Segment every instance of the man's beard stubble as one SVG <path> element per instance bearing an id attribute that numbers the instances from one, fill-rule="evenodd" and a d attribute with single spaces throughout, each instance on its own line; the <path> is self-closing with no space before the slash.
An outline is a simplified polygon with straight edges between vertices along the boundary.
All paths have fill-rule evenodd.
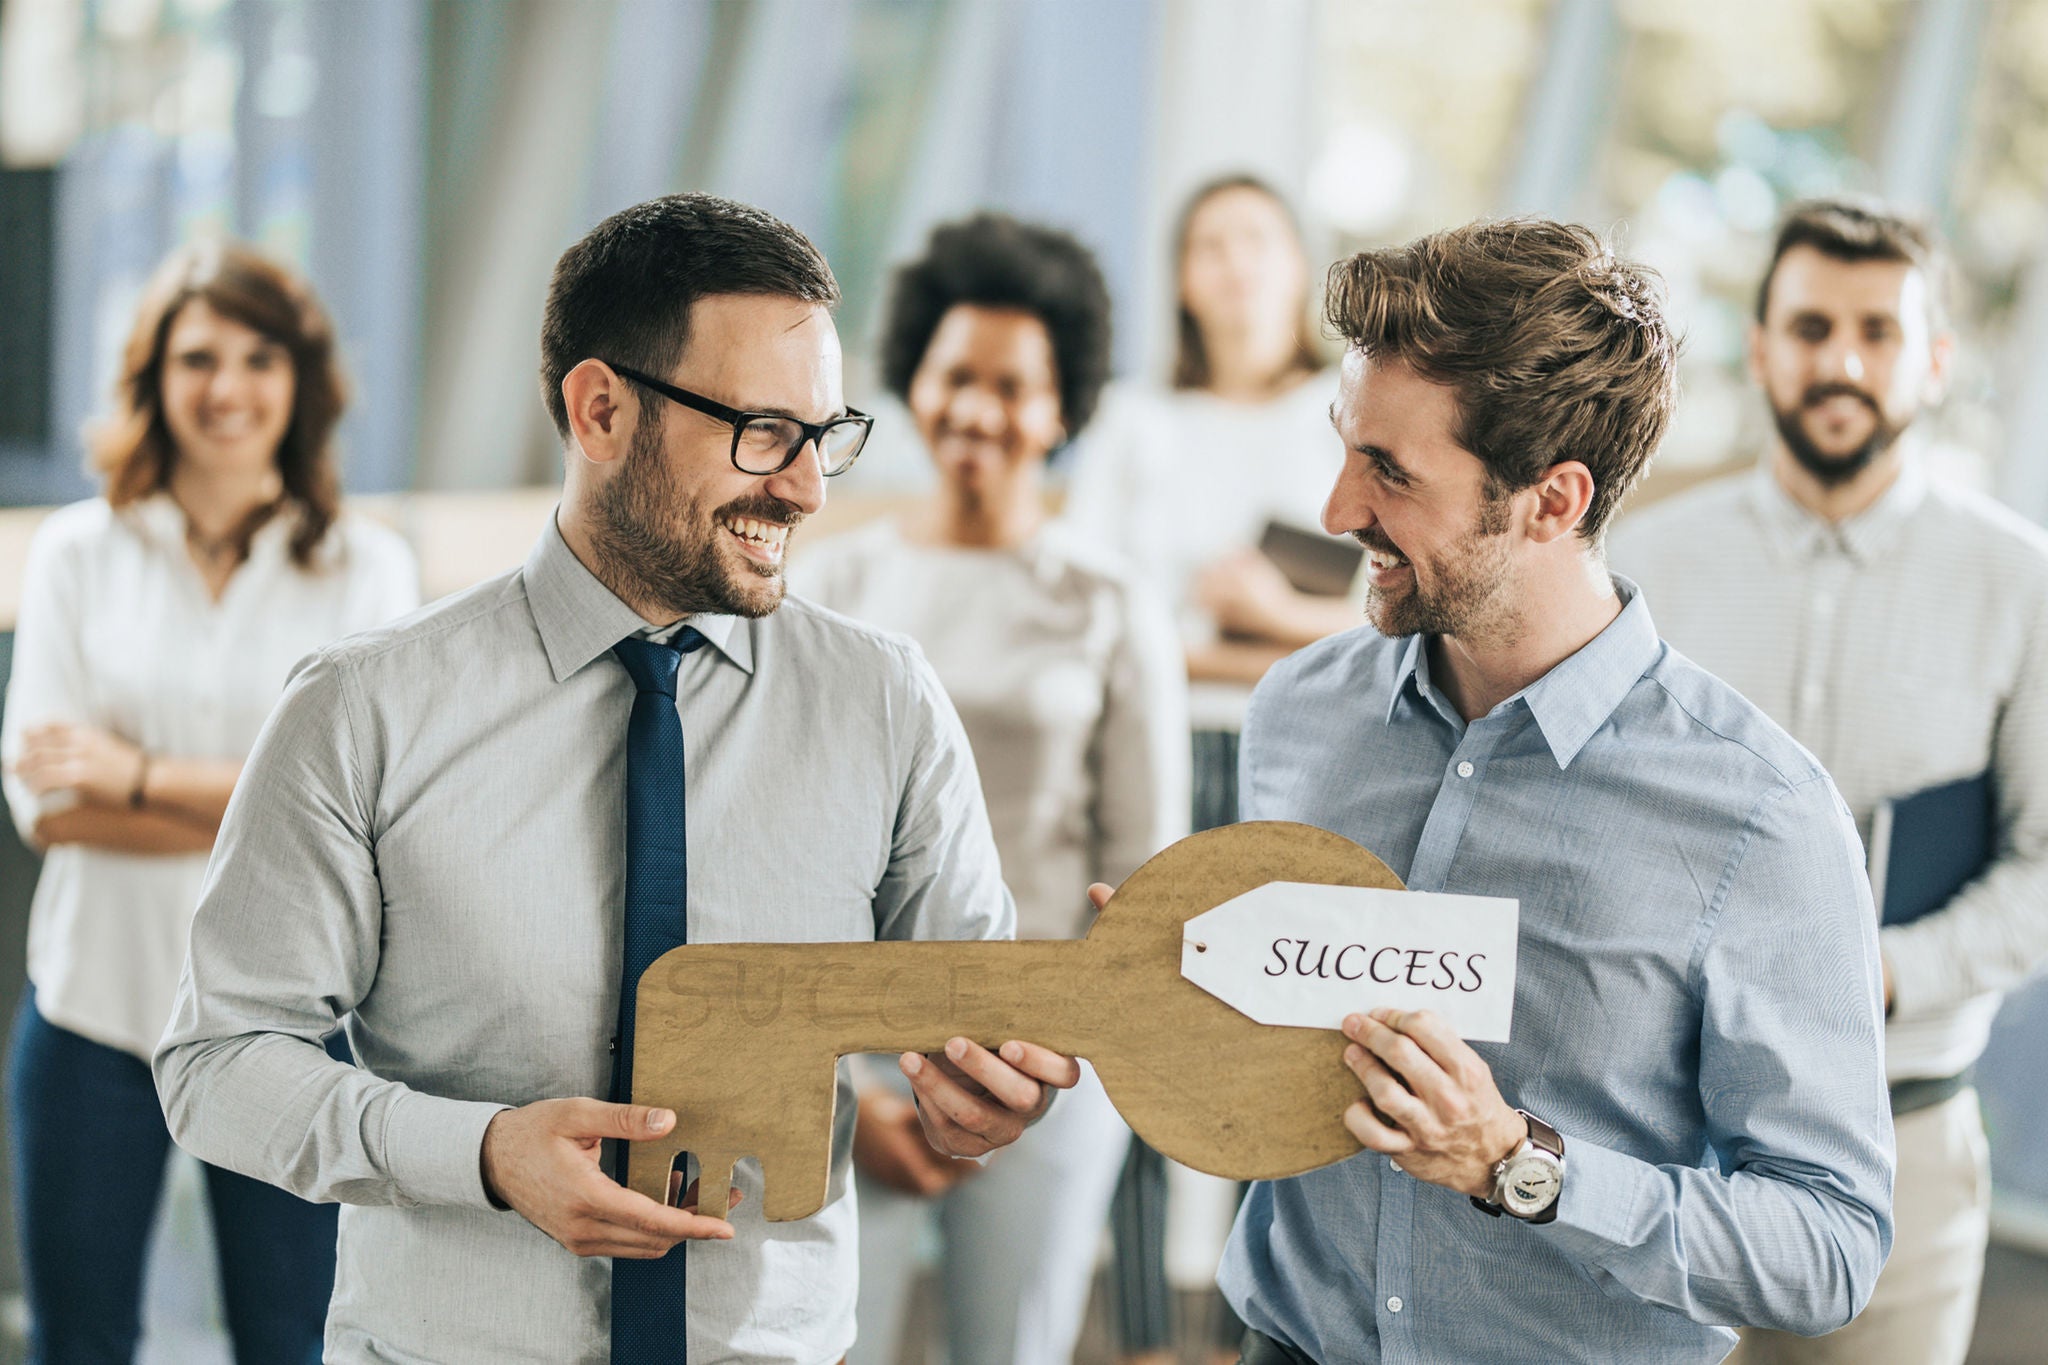
<path id="1" fill-rule="evenodd" d="M 1368 590 L 1365 608 L 1369 622 L 1384 636 L 1397 637 L 1417 634 L 1454 636 L 1467 641 L 1507 642 L 1519 636 L 1520 624 L 1509 601 L 1512 572 L 1506 535 L 1509 525 L 1505 492 L 1489 488 L 1474 525 L 1450 554 L 1426 562 L 1432 586 L 1425 589 L 1415 561 L 1410 559 L 1411 588 L 1405 595 L 1392 596 L 1375 587 Z M 1352 533 L 1361 544 L 1384 553 L 1404 553 L 1376 528 Z"/>
<path id="2" fill-rule="evenodd" d="M 1836 487 L 1850 482 L 1896 442 L 1910 422 L 1894 423 L 1887 419 L 1880 405 L 1867 393 L 1851 384 L 1835 382 L 1812 385 L 1803 392 L 1797 405 L 1787 410 L 1772 403 L 1773 422 L 1782 442 L 1798 464 L 1824 486 Z M 1875 421 L 1870 435 L 1856 447 L 1838 455 L 1823 451 L 1812 439 L 1801 420 L 1804 413 L 1832 397 L 1845 395 L 1856 398 L 1869 408 Z"/>
<path id="3" fill-rule="evenodd" d="M 763 494 L 740 497 L 707 514 L 700 498 L 682 493 L 662 453 L 662 422 L 643 418 L 620 469 L 598 489 L 592 505 L 593 548 L 601 581 L 627 586 L 635 598 L 675 615 L 710 613 L 755 618 L 769 615 L 780 605 L 784 590 L 781 567 L 744 562 L 741 571 L 757 582 L 737 581 L 720 552 L 721 521 L 731 515 L 794 527 L 803 515 L 786 503 Z"/>

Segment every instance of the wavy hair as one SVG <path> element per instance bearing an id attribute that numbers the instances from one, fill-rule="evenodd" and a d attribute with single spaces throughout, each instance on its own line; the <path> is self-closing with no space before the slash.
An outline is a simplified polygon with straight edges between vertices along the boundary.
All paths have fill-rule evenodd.
<path id="1" fill-rule="evenodd" d="M 1596 233 L 1582 226 L 1526 217 L 1475 223 L 1341 260 L 1329 271 L 1325 312 L 1332 328 L 1371 359 L 1404 362 L 1424 378 L 1452 388 L 1460 417 L 1454 440 L 1485 464 L 1489 495 L 1497 498 L 1537 483 L 1552 466 L 1571 459 L 1584 463 L 1595 478 L 1594 496 L 1578 529 L 1584 540 L 1597 541 L 1621 500 L 1640 477 L 1668 427 L 1676 403 L 1679 342 L 1663 313 L 1663 283 L 1653 270 L 1618 258 Z"/>
<path id="2" fill-rule="evenodd" d="M 198 299 L 223 316 L 254 330 L 287 350 L 294 367 L 294 394 L 291 418 L 274 457 L 285 495 L 298 506 L 298 521 L 290 540 L 290 557 L 302 568 L 311 567 L 315 552 L 340 513 L 341 493 L 332 453 L 332 435 L 349 397 L 336 355 L 332 323 L 307 283 L 292 271 L 243 244 L 202 241 L 173 251 L 146 285 L 123 351 L 111 411 L 87 425 L 88 466 L 101 479 L 106 500 L 114 507 L 126 506 L 168 486 L 178 453 L 162 411 L 161 384 L 167 338 L 174 319 L 187 304 Z M 275 509 L 260 509 L 236 534 L 244 554 L 250 536 Z"/>

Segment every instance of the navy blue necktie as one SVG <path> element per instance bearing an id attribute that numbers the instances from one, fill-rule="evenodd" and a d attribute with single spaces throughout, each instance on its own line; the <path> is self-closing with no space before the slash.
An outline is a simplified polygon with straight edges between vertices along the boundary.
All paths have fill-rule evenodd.
<path id="1" fill-rule="evenodd" d="M 640 975 L 663 953 L 687 941 L 684 740 L 676 704 L 679 658 L 706 643 L 694 628 L 685 627 L 669 645 L 631 636 L 613 648 L 636 685 L 627 738 L 627 824 L 623 956 L 611 1098 L 615 1104 L 631 1102 L 635 1006 Z M 614 1259 L 612 1271 L 612 1360 L 615 1365 L 656 1365 L 686 1361 L 686 1243 L 659 1260 Z M 626 1183 L 629 1143 L 618 1142 L 615 1177 Z"/>

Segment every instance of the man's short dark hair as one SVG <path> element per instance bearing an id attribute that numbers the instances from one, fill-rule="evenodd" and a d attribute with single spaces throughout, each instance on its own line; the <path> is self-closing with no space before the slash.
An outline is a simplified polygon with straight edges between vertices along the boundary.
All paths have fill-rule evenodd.
<path id="1" fill-rule="evenodd" d="M 897 270 L 885 315 L 880 350 L 883 382 L 892 393 L 906 400 L 912 380 L 944 315 L 956 305 L 1019 309 L 1038 317 L 1051 341 L 1061 405 L 1061 420 L 1071 438 L 1092 416 L 1111 365 L 1111 305 L 1106 285 L 1092 252 L 1067 233 L 991 212 L 935 228 L 921 257 Z"/>
<path id="2" fill-rule="evenodd" d="M 540 379 L 547 408 L 562 437 L 570 435 L 562 383 L 569 370 L 593 356 L 661 377 L 670 374 L 686 350 L 692 305 L 702 297 L 725 294 L 769 295 L 834 307 L 839 302 L 839 288 L 822 254 L 801 232 L 760 209 L 711 195 L 690 192 L 647 201 L 606 218 L 560 256 L 552 277 L 542 323 Z"/>
<path id="3" fill-rule="evenodd" d="M 1796 247 L 1808 246 L 1832 259 L 1845 262 L 1883 261 L 1907 263 L 1920 269 L 1926 279 L 1931 322 L 1937 331 L 1946 325 L 1947 254 L 1936 231 L 1927 223 L 1872 198 L 1841 196 L 1804 200 L 1791 206 L 1777 231 L 1770 262 L 1759 285 L 1755 305 L 1756 321 L 1764 321 L 1774 276 L 1783 257 Z"/>
<path id="4" fill-rule="evenodd" d="M 1457 400 L 1457 443 L 1480 459 L 1487 471 L 1489 497 L 1498 498 L 1532 485 L 1560 461 L 1580 460 L 1594 475 L 1594 495 L 1577 531 L 1588 541 L 1597 540 L 1620 501 L 1639 478 L 1668 427 L 1677 399 L 1678 340 L 1663 315 L 1662 284 L 1654 271 L 1618 258 L 1590 229 L 1534 217 L 1471 224 L 1339 261 L 1329 272 L 1325 314 L 1330 327 L 1373 360 L 1404 362 L 1425 379 L 1451 387 Z"/>

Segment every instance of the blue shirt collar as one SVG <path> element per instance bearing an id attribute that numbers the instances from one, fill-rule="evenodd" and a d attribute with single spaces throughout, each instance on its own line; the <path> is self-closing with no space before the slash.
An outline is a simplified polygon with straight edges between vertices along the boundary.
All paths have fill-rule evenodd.
<path id="1" fill-rule="evenodd" d="M 1579 650 L 1553 667 L 1547 674 L 1495 708 L 1495 714 L 1519 702 L 1527 706 L 1561 770 L 1565 768 L 1601 728 L 1664 649 L 1638 586 L 1617 574 L 1612 581 L 1624 605 L 1616 619 Z M 1386 719 L 1391 725 L 1402 698 L 1413 684 L 1415 694 L 1448 720 L 1456 721 L 1456 712 L 1430 682 L 1425 635 L 1410 636 L 1397 667 Z"/>

